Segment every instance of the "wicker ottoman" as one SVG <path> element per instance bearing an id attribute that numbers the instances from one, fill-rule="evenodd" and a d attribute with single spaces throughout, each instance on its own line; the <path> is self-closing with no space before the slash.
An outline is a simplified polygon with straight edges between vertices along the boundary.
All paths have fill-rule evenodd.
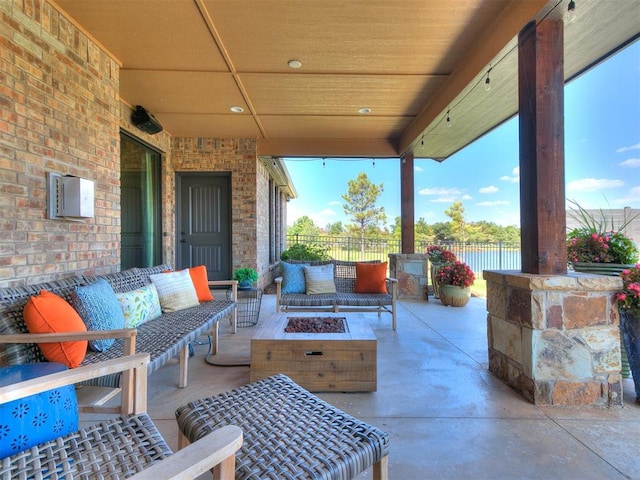
<path id="1" fill-rule="evenodd" d="M 301 387 L 286 376 L 280 374 L 247 385 L 226 393 L 192 402 L 179 408 L 175 413 L 181 434 L 190 442 L 194 442 L 214 430 L 226 425 L 237 425 L 243 430 L 244 443 L 236 458 L 236 479 L 350 479 L 374 465 L 374 478 L 387 479 L 389 443 L 388 434 L 341 411 Z"/>

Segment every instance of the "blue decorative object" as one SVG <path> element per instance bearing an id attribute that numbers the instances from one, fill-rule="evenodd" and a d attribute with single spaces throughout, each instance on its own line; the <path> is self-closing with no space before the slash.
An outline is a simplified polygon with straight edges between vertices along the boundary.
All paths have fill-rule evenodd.
<path id="1" fill-rule="evenodd" d="M 124 328 L 125 320 L 121 306 L 111 285 L 103 279 L 100 279 L 95 282 L 86 286 L 77 286 L 72 296 L 74 307 L 87 326 L 87 330 L 103 330 L 120 329 Z M 108 350 L 114 344 L 114 339 L 89 340 L 89 348 L 93 350 L 102 352 Z"/>
<path id="2" fill-rule="evenodd" d="M 70 385 L 37 394 L 0 405 L 0 458 L 4 458 L 39 444 L 78 430 L 78 409 L 74 386 Z M 31 364 L 17 365 L 0 368 L 0 386 L 4 387 L 24 381 L 66 370 L 66 366 L 60 363 L 46 362 L 40 362 Z"/>
<path id="3" fill-rule="evenodd" d="M 283 272 L 281 288 L 281 294 L 290 293 L 306 293 L 306 287 L 305 276 L 303 266 L 309 266 L 309 264 L 293 264 L 285 262 L 280 263 Z"/>

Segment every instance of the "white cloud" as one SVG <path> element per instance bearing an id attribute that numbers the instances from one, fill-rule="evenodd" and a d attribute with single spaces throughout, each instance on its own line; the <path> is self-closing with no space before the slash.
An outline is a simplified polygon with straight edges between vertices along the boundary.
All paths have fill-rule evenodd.
<path id="1" fill-rule="evenodd" d="M 615 150 L 616 153 L 621 153 L 632 150 L 636 150 L 640 149 L 640 143 L 634 145 L 623 147 L 621 147 Z"/>
<path id="2" fill-rule="evenodd" d="M 479 190 L 479 193 L 488 194 L 495 193 L 499 191 L 499 189 L 493 185 L 489 185 L 491 186 L 483 187 L 482 186 Z"/>
<path id="3" fill-rule="evenodd" d="M 472 200 L 473 197 L 469 196 L 471 195 L 466 194 L 462 196 L 462 200 Z"/>
<path id="4" fill-rule="evenodd" d="M 331 201 L 327 203 L 329 204 L 327 205 L 333 205 L 340 206 L 343 204 L 339 201 Z"/>
<path id="5" fill-rule="evenodd" d="M 498 178 L 502 181 L 506 181 L 511 183 L 515 183 L 519 182 L 519 167 L 514 167 L 512 170 L 511 175 L 505 175 Z"/>
<path id="6" fill-rule="evenodd" d="M 463 192 L 456 188 L 436 187 L 431 188 L 425 188 L 418 191 L 419 195 L 437 195 L 441 196 L 446 195 L 452 196 L 453 195 L 459 195 Z"/>
<path id="7" fill-rule="evenodd" d="M 430 200 L 430 202 L 437 203 L 452 203 L 459 199 L 455 196 L 440 196 L 440 197 Z"/>
<path id="8" fill-rule="evenodd" d="M 640 208 L 640 185 L 632 187 L 624 197 L 618 198 L 612 201 L 612 205 L 613 203 L 621 208 L 626 207 L 636 208 Z"/>
<path id="9" fill-rule="evenodd" d="M 617 188 L 623 186 L 624 184 L 623 180 L 605 179 L 584 178 L 584 179 L 575 180 L 567 184 L 567 191 L 577 192 L 578 191 L 586 191 L 591 192 L 611 188 Z"/>
<path id="10" fill-rule="evenodd" d="M 639 168 L 640 166 L 640 158 L 631 158 L 617 164 L 620 165 L 618 166 L 633 168 Z"/>
<path id="11" fill-rule="evenodd" d="M 509 201 L 501 200 L 499 201 L 485 201 L 477 203 L 476 202 L 476 206 L 485 207 L 492 207 L 504 205 L 509 205 Z"/>
<path id="12" fill-rule="evenodd" d="M 418 166 L 414 166 L 414 171 L 417 172 L 422 172 L 425 170 L 422 167 Z"/>

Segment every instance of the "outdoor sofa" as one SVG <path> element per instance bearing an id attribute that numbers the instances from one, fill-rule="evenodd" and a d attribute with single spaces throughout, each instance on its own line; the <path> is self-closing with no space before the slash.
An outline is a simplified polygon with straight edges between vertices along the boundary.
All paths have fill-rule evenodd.
<path id="1" fill-rule="evenodd" d="M 361 262 L 336 260 L 322 261 L 289 260 L 281 262 L 282 276 L 276 278 L 276 310 L 284 312 L 295 311 L 311 311 L 315 312 L 330 311 L 334 312 L 345 311 L 355 311 L 359 312 L 376 311 L 379 317 L 383 311 L 392 314 L 392 329 L 396 329 L 397 279 L 387 277 L 387 263 L 378 260 Z M 304 267 L 324 267 L 331 271 L 331 286 L 321 280 L 315 284 L 321 287 L 316 289 L 309 281 L 309 273 L 314 271 Z"/>
<path id="2" fill-rule="evenodd" d="M 226 296 L 209 301 L 196 302 L 194 306 L 174 311 L 162 311 L 158 316 L 139 325 L 135 328 L 99 329 L 84 331 L 71 331 L 60 329 L 64 333 L 30 333 L 23 314 L 28 300 L 44 291 L 54 294 L 72 304 L 74 292 L 80 287 L 98 284 L 98 280 L 105 280 L 116 294 L 126 294 L 138 292 L 151 284 L 151 276 L 172 272 L 169 264 L 146 268 L 135 268 L 99 276 L 79 275 L 45 283 L 0 289 L 0 365 L 12 365 L 48 361 L 41 348 L 55 348 L 72 345 L 66 342 L 115 340 L 112 345 L 104 351 L 87 350 L 79 365 L 88 365 L 140 352 L 146 352 L 151 356 L 147 371 L 150 375 L 178 355 L 180 363 L 178 386 L 185 387 L 187 383 L 189 344 L 205 333 L 211 335 L 211 353 L 216 353 L 219 321 L 228 317 L 235 333 L 236 315 L 237 281 L 206 282 L 208 287 L 228 287 L 232 293 L 229 301 Z M 85 382 L 114 393 L 122 386 L 122 374 L 118 372 Z M 63 350 L 66 359 L 68 350 Z"/>

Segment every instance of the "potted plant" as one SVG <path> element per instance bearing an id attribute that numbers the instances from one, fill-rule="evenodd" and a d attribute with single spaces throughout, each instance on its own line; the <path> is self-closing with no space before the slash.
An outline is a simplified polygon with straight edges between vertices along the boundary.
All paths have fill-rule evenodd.
<path id="1" fill-rule="evenodd" d="M 475 277 L 474 273 L 466 263 L 458 261 L 451 263 L 447 263 L 441 266 L 436 275 L 440 290 L 440 301 L 445 305 L 460 307 L 467 304 L 471 295 L 471 285 L 475 282 Z"/>
<path id="2" fill-rule="evenodd" d="M 243 267 L 234 270 L 232 279 L 239 282 L 239 288 L 245 288 L 243 289 L 251 288 L 254 283 L 258 280 L 258 274 L 256 270 L 252 268 Z"/>
<path id="3" fill-rule="evenodd" d="M 636 394 L 636 401 L 640 403 L 640 262 L 634 266 L 628 269 L 624 269 L 620 274 L 623 281 L 623 289 L 616 294 L 616 298 L 620 314 L 620 328 L 624 349 L 626 350 L 629 367 L 633 378 Z"/>
<path id="4" fill-rule="evenodd" d="M 579 222 L 579 227 L 575 228 L 568 233 L 567 240 L 567 260 L 574 270 L 578 272 L 612 275 L 618 275 L 624 269 L 632 266 L 638 259 L 638 249 L 632 240 L 622 232 L 633 219 L 632 218 L 616 228 L 612 220 L 610 224 L 607 222 L 605 214 L 601 210 L 601 219 L 597 219 L 586 210 L 575 202 L 571 202 L 577 207 L 577 213 L 573 214 L 573 218 Z"/>
<path id="5" fill-rule="evenodd" d="M 430 245 L 427 249 L 427 255 L 431 264 L 430 271 L 434 293 L 434 298 L 439 298 L 439 285 L 437 279 L 437 272 L 443 264 L 454 262 L 458 259 L 455 254 L 449 250 L 437 245 Z"/>

